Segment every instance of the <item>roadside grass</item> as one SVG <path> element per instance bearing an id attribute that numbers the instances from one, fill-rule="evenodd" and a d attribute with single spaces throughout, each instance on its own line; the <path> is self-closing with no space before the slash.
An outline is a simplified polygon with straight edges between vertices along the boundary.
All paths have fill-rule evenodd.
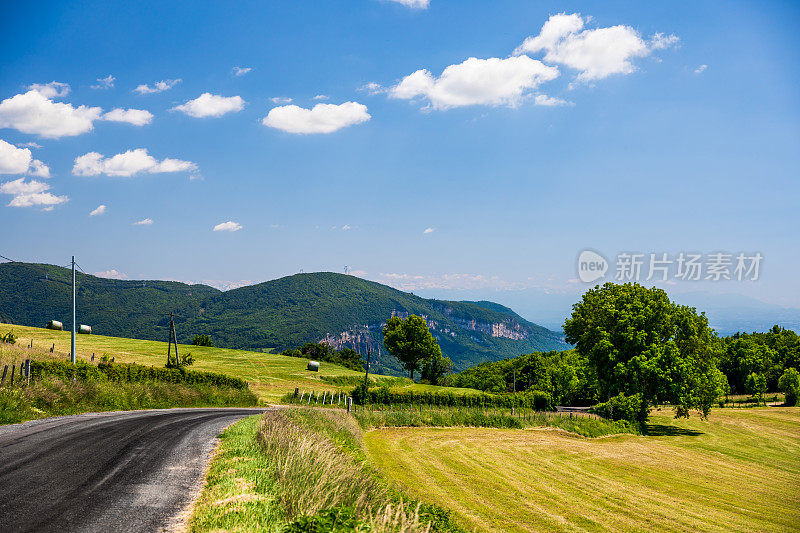
<path id="1" fill-rule="evenodd" d="M 647 427 L 648 436 L 620 435 L 591 440 L 548 428 L 522 431 L 475 428 L 386 428 L 368 432 L 364 439 L 369 455 L 382 473 L 413 497 L 420 497 L 453 510 L 468 528 L 491 531 L 644 530 L 664 531 L 687 530 L 710 531 L 796 531 L 800 512 L 797 488 L 800 484 L 800 408 L 713 409 L 707 422 L 694 413 L 691 419 L 677 419 L 654 412 Z"/>
<path id="2" fill-rule="evenodd" d="M 276 482 L 270 472 L 271 458 L 265 454 L 256 439 L 261 423 L 262 415 L 246 418 L 228 427 L 220 436 L 219 447 L 210 466 L 205 487 L 195 506 L 188 530 L 195 532 L 218 531 L 274 532 L 285 520 L 285 512 L 278 502 Z"/>
<path id="3" fill-rule="evenodd" d="M 402 532 L 461 531 L 444 509 L 406 498 L 388 485 L 367 461 L 363 445 L 363 432 L 355 420 L 344 412 L 303 408 L 289 408 L 269 412 L 260 417 L 250 417 L 231 426 L 221 436 L 220 448 L 209 471 L 207 484 L 195 507 L 190 523 L 190 531 L 383 531 Z"/>
<path id="4" fill-rule="evenodd" d="M 307 371 L 307 359 L 277 355 L 270 353 L 188 345 L 179 345 L 179 354 L 191 352 L 195 360 L 191 370 L 218 372 L 245 379 L 262 403 L 278 403 L 281 397 L 297 388 L 307 391 L 337 391 L 343 388 L 335 379 L 356 382 L 363 380 L 364 374 L 330 363 L 321 363 L 319 372 Z M 162 367 L 166 362 L 167 342 L 122 338 L 97 335 L 77 335 L 77 358 L 89 361 L 94 353 L 96 360 L 104 354 L 118 362 L 131 362 Z M 0 364 L 9 364 L 13 358 L 60 359 L 68 359 L 70 348 L 70 332 L 6 324 L 0 324 L 0 335 L 12 330 L 18 338 L 17 345 L 5 345 L 0 342 Z M 451 392 L 457 394 L 480 394 L 476 390 L 439 387 L 413 383 L 408 379 L 389 376 L 370 375 L 377 382 L 388 381 L 393 389 L 419 391 L 435 390 Z M 26 347 L 32 339 L 34 346 L 28 355 Z M 48 350 L 55 345 L 53 355 Z"/>

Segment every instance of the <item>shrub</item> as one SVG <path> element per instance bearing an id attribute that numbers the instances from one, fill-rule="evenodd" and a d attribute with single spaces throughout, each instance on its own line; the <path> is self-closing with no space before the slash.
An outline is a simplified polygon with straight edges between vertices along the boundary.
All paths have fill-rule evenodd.
<path id="1" fill-rule="evenodd" d="M 789 406 L 797 405 L 798 400 L 798 396 L 800 396 L 800 373 L 794 368 L 787 368 L 780 378 L 778 383 L 779 387 L 785 394 L 785 404 Z"/>
<path id="2" fill-rule="evenodd" d="M 354 403 L 359 405 L 368 404 L 388 404 L 409 405 L 420 404 L 440 406 L 483 407 L 513 407 L 528 408 L 536 410 L 553 410 L 552 398 L 549 393 L 538 391 L 528 391 L 519 393 L 497 394 L 472 394 L 468 395 L 442 391 L 433 392 L 395 391 L 385 386 L 366 390 L 361 383 L 352 393 Z"/>
<path id="3" fill-rule="evenodd" d="M 200 335 L 196 335 L 192 341 L 192 345 L 199 346 L 210 347 L 214 347 L 214 344 L 210 336 L 206 334 L 202 334 Z"/>
<path id="4" fill-rule="evenodd" d="M 598 404 L 592 408 L 592 411 L 602 417 L 614 420 L 625 420 L 633 422 L 646 420 L 647 412 L 643 407 L 642 396 L 639 394 L 628 396 L 620 392 L 618 395 L 611 398 L 606 402 Z"/>

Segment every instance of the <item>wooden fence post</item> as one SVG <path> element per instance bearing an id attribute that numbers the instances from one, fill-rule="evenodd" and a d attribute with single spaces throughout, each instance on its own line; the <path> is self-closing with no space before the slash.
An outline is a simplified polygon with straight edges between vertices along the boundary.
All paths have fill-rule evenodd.
<path id="1" fill-rule="evenodd" d="M 4 368 L 2 376 L 2 381 L 0 381 L 0 386 L 4 385 L 6 380 L 8 368 L 8 365 L 5 365 Z"/>
<path id="2" fill-rule="evenodd" d="M 30 381 L 30 365 L 31 361 L 30 359 L 26 359 L 25 364 L 25 371 L 27 384 L 29 385 Z"/>
<path id="3" fill-rule="evenodd" d="M 10 379 L 10 385 L 13 389 L 14 384 L 14 380 L 15 372 L 16 364 L 12 365 L 12 371 Z"/>

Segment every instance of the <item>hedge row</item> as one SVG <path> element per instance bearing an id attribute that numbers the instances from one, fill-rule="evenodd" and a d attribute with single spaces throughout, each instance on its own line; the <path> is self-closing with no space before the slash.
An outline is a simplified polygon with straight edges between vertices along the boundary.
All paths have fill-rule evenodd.
<path id="1" fill-rule="evenodd" d="M 451 392 L 428 392 L 398 391 L 385 387 L 375 388 L 365 391 L 363 385 L 352 391 L 353 401 L 357 404 L 400 404 L 404 405 L 413 404 L 424 404 L 442 406 L 526 408 L 543 411 L 553 409 L 552 398 L 549 393 L 538 391 L 531 391 L 509 394 L 488 394 L 484 393 L 471 395 L 455 394 Z"/>
<path id="2" fill-rule="evenodd" d="M 221 374 L 208 372 L 190 371 L 183 369 L 153 367 L 129 363 L 101 363 L 95 366 L 82 361 L 73 364 L 59 361 L 31 361 L 31 374 L 33 378 L 48 376 L 70 379 L 90 380 L 105 379 L 117 382 L 158 382 L 213 385 L 217 387 L 244 390 L 248 388 L 247 382 L 241 379 Z"/>

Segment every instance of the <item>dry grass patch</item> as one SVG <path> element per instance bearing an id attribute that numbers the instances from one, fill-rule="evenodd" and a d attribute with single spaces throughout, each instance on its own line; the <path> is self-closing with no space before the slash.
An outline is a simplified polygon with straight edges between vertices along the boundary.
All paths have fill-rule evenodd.
<path id="1" fill-rule="evenodd" d="M 740 410 L 715 410 L 707 423 L 698 419 L 676 421 L 666 416 L 654 415 L 652 423 L 664 435 L 642 437 L 629 435 L 596 439 L 585 439 L 550 430 L 454 429 L 383 429 L 367 433 L 366 444 L 371 456 L 383 472 L 412 494 L 455 510 L 473 528 L 495 531 L 609 530 L 786 531 L 797 528 L 800 505 L 795 495 L 800 482 L 800 408 Z"/>

